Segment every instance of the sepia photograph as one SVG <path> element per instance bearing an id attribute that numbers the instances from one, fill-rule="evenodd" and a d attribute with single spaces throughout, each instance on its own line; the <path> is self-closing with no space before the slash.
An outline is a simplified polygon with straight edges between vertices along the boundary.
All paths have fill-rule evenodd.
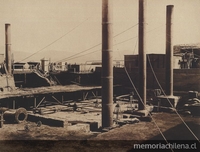
<path id="1" fill-rule="evenodd" d="M 173 152 L 180 150 L 200 151 L 200 11 L 200 0 L 0 0 L 0 152 L 32 152 L 36 151 L 61 152 L 89 152 L 121 152 L 166 150 Z"/>

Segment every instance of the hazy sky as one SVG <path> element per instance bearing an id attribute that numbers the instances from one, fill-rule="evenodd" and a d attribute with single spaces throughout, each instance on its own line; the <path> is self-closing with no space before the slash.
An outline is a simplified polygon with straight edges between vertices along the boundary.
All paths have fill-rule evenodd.
<path id="1" fill-rule="evenodd" d="M 36 54 L 25 60 L 29 61 L 37 59 L 39 60 L 44 57 L 50 58 L 54 61 L 60 60 L 66 58 L 68 62 L 75 63 L 73 62 L 80 63 L 89 60 L 101 59 L 101 45 L 93 48 L 87 51 L 86 50 L 101 43 L 101 23 L 102 7 L 101 9 L 102 0 L 0 0 L 0 53 L 4 53 L 5 47 L 5 23 L 11 23 L 11 36 L 12 50 L 14 54 L 15 61 L 19 61 L 36 52 Z M 174 31 L 173 35 L 174 39 L 174 44 L 196 43 L 200 43 L 200 0 L 147 0 L 147 48 L 148 53 L 165 53 L 165 43 L 166 5 L 174 5 Z M 114 35 L 121 33 L 120 35 L 114 37 L 114 50 L 113 54 L 115 60 L 124 58 L 124 54 L 132 54 L 138 52 L 137 36 L 138 32 L 138 26 L 136 25 L 138 22 L 138 0 L 113 0 L 113 29 Z M 77 56 L 83 56 L 76 59 L 74 55 L 80 52 L 85 52 Z M 23 55 L 16 55 L 20 52 L 27 52 Z M 74 60 L 69 60 L 71 56 Z"/>

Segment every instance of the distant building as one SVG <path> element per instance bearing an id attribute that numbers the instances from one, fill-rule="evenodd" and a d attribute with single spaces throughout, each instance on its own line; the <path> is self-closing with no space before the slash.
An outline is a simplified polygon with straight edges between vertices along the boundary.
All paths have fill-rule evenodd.
<path id="1" fill-rule="evenodd" d="M 48 60 L 44 58 L 42 59 L 41 60 L 41 67 L 42 71 L 47 72 L 49 71 L 49 60 Z"/>
<path id="2" fill-rule="evenodd" d="M 28 71 L 32 71 L 34 69 L 39 69 L 39 67 L 40 63 L 38 62 L 31 62 L 23 63 L 19 62 L 21 63 L 17 62 L 13 64 L 13 68 L 14 72 L 19 71 L 23 71 L 27 72 Z"/>
<path id="3" fill-rule="evenodd" d="M 146 60 L 147 64 L 147 68 L 151 67 L 150 66 L 150 64 L 151 62 L 151 65 L 154 69 L 165 68 L 165 54 L 147 54 L 147 58 Z M 138 55 L 125 55 L 124 58 L 124 64 L 126 68 L 126 69 L 130 71 L 133 68 L 138 68 L 139 66 Z M 174 69 L 180 69 L 179 62 L 179 60 L 182 58 L 178 56 L 174 56 L 173 61 L 174 59 Z M 150 63 L 149 62 L 150 60 Z"/>
<path id="4" fill-rule="evenodd" d="M 182 58 L 179 60 L 180 68 L 182 69 L 199 68 L 200 68 L 200 43 L 198 44 L 189 44 L 175 45 L 174 48 L 174 56 L 178 56 Z"/>

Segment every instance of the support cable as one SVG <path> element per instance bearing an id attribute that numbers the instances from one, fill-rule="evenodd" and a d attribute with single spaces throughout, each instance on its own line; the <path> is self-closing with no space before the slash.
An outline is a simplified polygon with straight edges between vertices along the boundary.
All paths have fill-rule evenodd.
<path id="1" fill-rule="evenodd" d="M 198 138 L 190 128 L 185 122 L 175 108 L 174 109 L 174 110 L 178 116 L 184 124 L 186 127 L 191 133 L 200 144 L 200 142 Z M 167 98 L 167 96 L 164 91 L 158 80 L 156 75 L 153 69 L 152 65 L 150 61 L 149 55 L 147 55 L 150 66 L 151 69 L 155 78 L 157 83 L 162 91 L 165 97 L 166 96 Z M 173 109 L 173 106 L 170 101 L 168 97 L 167 100 Z"/>
<path id="2" fill-rule="evenodd" d="M 67 35 L 73 31 L 78 27 L 81 25 L 91 17 L 89 17 L 83 21 L 72 29 L 65 34 L 60 37 L 46 46 L 34 53 L 20 61 L 19 62 L 23 61 L 27 59 L 40 52 L 48 47 L 53 44 Z"/>
<path id="3" fill-rule="evenodd" d="M 75 59 L 71 57 L 73 57 L 77 58 L 75 56 L 88 51 L 96 47 L 101 45 L 103 43 L 98 43 L 100 44 L 97 44 L 87 49 L 73 55 L 69 57 L 56 61 L 56 62 L 60 62 L 66 60 L 70 60 L 72 59 L 70 58 Z M 124 33 L 137 25 L 138 25 L 138 23 L 125 30 L 121 32 L 114 36 L 114 38 Z M 80 55 L 79 57 L 81 57 Z M 95 50 L 95 52 L 96 52 L 96 51 Z M 93 53 L 93 52 L 92 51 L 92 53 Z M 83 54 L 83 56 L 84 56 L 84 55 Z"/>
<path id="4" fill-rule="evenodd" d="M 84 56 L 90 54 L 101 51 L 102 50 L 95 50 L 97 51 L 89 52 L 89 53 L 78 56 L 71 58 L 68 59 L 68 61 L 74 59 Z M 57 62 L 59 62 L 58 60 Z"/>
<path id="5" fill-rule="evenodd" d="M 137 43 L 138 45 L 138 39 L 137 39 L 135 44 L 135 48 L 134 49 L 133 54 L 135 54 Z"/>
<path id="6" fill-rule="evenodd" d="M 133 87 L 136 92 L 136 93 L 138 96 L 140 100 L 145 107 L 145 109 L 147 109 L 146 106 L 142 100 L 142 99 L 139 94 L 131 78 L 130 77 L 130 76 L 125 66 L 124 68 L 126 73 Z M 169 143 L 166 138 L 157 124 L 155 120 L 150 113 L 149 114 L 153 121 L 156 126 L 156 127 L 165 141 L 166 141 L 167 144 L 169 144 Z M 170 146 L 171 151 L 174 152 L 172 148 Z"/>
<path id="7" fill-rule="evenodd" d="M 73 57 L 75 57 L 75 56 L 88 51 L 102 44 L 100 43 L 98 44 L 93 46 L 88 49 L 85 50 L 77 53 L 69 57 L 56 61 L 56 62 L 60 62 L 64 60 L 67 60 Z"/>
<path id="8" fill-rule="evenodd" d="M 73 59 L 84 56 L 85 55 L 83 55 L 76 57 L 76 55 L 78 55 L 82 53 L 86 52 L 96 47 L 101 45 L 103 43 L 98 43 L 100 44 L 97 44 L 85 50 L 75 54 L 69 57 L 61 59 L 62 60 L 55 61 L 58 62 L 59 62 Z M 112 46 L 114 46 L 124 43 L 138 37 L 138 34 L 137 36 L 130 38 L 121 42 L 117 43 Z M 125 32 L 129 30 L 137 25 L 138 25 L 138 23 L 134 25 L 124 31 L 122 31 L 122 32 L 117 34 L 117 35 L 114 36 L 114 38 Z M 147 32 L 148 33 L 157 29 L 165 25 L 160 25 L 162 26 L 159 26 Z M 95 52 L 98 52 L 96 51 L 92 52 L 91 53 L 91 54 Z M 86 55 L 90 54 L 89 52 L 88 54 L 84 54 Z M 135 48 L 136 50 L 136 45 Z"/>
<path id="9" fill-rule="evenodd" d="M 116 44 L 114 45 L 118 45 L 126 42 L 136 38 L 139 37 L 137 36 L 139 35 L 135 36 L 126 40 L 123 41 Z M 151 30 L 150 30 L 147 32 L 146 33 L 152 32 L 153 31 L 164 26 L 165 25 L 160 25 L 162 26 L 159 26 Z"/>
<path id="10" fill-rule="evenodd" d="M 129 30 L 138 25 L 138 23 L 125 30 L 115 35 L 114 38 L 124 33 Z"/>

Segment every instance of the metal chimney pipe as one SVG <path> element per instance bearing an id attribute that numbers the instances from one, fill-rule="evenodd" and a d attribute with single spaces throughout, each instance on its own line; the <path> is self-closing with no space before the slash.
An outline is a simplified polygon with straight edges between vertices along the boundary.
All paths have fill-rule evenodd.
<path id="1" fill-rule="evenodd" d="M 166 10 L 166 71 L 165 75 L 166 79 L 166 95 L 173 95 L 173 42 L 172 44 L 173 40 L 172 34 L 173 30 L 173 25 L 172 27 L 173 21 L 173 10 L 174 6 L 172 5 L 167 5 Z"/>
<path id="2" fill-rule="evenodd" d="M 139 110 L 143 110 L 145 109 L 146 101 L 146 2 L 147 4 L 146 0 L 139 0 L 139 33 L 139 66 L 139 93 L 141 97 L 141 101 L 138 102 L 138 106 Z"/>
<path id="3" fill-rule="evenodd" d="M 12 68 L 11 59 L 12 61 L 11 57 L 12 59 L 11 54 L 11 29 L 10 24 L 5 24 L 5 48 L 6 46 L 5 57 L 6 67 L 9 75 L 11 75 L 12 71 Z"/>
<path id="4" fill-rule="evenodd" d="M 102 79 L 101 77 L 102 83 L 102 126 L 103 128 L 108 127 L 112 127 L 113 123 L 113 62 L 112 64 L 113 58 L 112 52 L 113 48 L 113 33 L 112 18 L 113 14 L 112 9 L 112 0 L 102 0 Z"/>

